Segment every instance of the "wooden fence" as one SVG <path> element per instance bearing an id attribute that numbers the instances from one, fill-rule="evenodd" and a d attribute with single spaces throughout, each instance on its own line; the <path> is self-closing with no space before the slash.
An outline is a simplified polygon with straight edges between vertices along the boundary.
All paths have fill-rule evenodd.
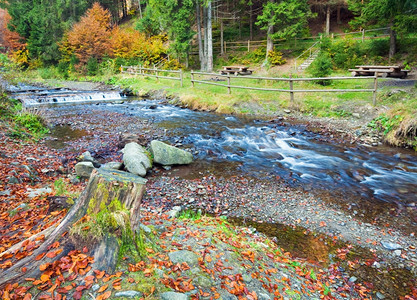
<path id="1" fill-rule="evenodd" d="M 180 81 L 180 84 L 182 88 L 183 86 L 183 78 L 184 78 L 182 70 L 166 70 L 154 68 L 145 68 L 141 66 L 121 66 L 120 69 L 121 69 L 121 73 L 146 76 L 153 77 L 155 77 L 158 82 L 160 78 L 172 80 L 176 80 Z M 179 74 L 178 77 L 168 76 L 162 75 L 160 74 L 165 74 L 163 73 L 168 73 Z"/>
<path id="2" fill-rule="evenodd" d="M 298 93 L 302 92 L 306 93 L 315 92 L 335 92 L 339 93 L 350 92 L 373 92 L 373 105 L 376 105 L 376 100 L 378 84 L 378 75 L 376 72 L 375 76 L 351 77 L 333 77 L 311 78 L 294 78 L 290 76 L 289 78 L 260 77 L 256 76 L 245 76 L 223 75 L 213 73 L 197 72 L 191 71 L 191 81 L 193 88 L 196 83 L 219 86 L 225 87 L 228 89 L 228 93 L 231 94 L 231 89 L 242 89 L 266 91 L 285 92 L 290 93 L 290 98 L 292 105 L 294 102 L 294 93 Z M 294 82 L 311 81 L 341 80 L 353 80 L 351 79 L 362 80 L 366 80 L 373 79 L 373 88 L 369 89 L 294 89 Z M 249 79 L 264 80 L 280 82 L 288 82 L 288 89 L 268 88 L 255 87 L 236 85 L 231 85 L 231 78 L 236 79 Z M 219 77 L 226 78 L 228 84 L 224 84 L 212 81 L 204 80 L 196 80 L 194 75 L 211 76 L 217 80 Z"/>

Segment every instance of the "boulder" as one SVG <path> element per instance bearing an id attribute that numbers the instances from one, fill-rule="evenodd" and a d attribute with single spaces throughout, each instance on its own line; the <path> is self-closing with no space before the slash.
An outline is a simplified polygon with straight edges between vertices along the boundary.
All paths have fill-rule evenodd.
<path id="1" fill-rule="evenodd" d="M 186 263 L 191 266 L 197 265 L 198 263 L 198 255 L 193 252 L 186 250 L 178 250 L 180 251 L 170 252 L 168 255 L 173 264 L 181 264 L 185 262 Z"/>
<path id="2" fill-rule="evenodd" d="M 150 159 L 146 150 L 141 146 L 134 142 L 126 144 L 122 151 L 123 153 L 123 162 L 126 168 L 130 173 L 141 176 L 145 176 L 147 172 L 152 166 Z"/>
<path id="3" fill-rule="evenodd" d="M 165 292 L 160 295 L 160 299 L 165 300 L 188 300 L 189 298 L 186 294 L 174 292 Z"/>
<path id="4" fill-rule="evenodd" d="M 188 164 L 192 163 L 193 157 L 191 153 L 159 141 L 155 140 L 151 142 L 151 152 L 154 158 L 154 162 L 163 165 L 169 165 Z"/>
<path id="5" fill-rule="evenodd" d="M 93 163 L 91 162 L 80 162 L 75 165 L 75 171 L 77 175 L 77 176 L 87 178 L 89 178 L 93 170 L 95 169 Z"/>

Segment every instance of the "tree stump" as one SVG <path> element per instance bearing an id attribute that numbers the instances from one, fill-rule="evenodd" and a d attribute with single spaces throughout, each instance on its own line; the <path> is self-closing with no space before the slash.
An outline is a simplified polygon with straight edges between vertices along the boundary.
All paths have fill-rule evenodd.
<path id="1" fill-rule="evenodd" d="M 45 240 L 32 254 L 18 261 L 9 268 L 0 271 L 0 289 L 8 283 L 22 282 L 26 277 L 38 277 L 41 273 L 39 266 L 46 263 L 57 260 L 66 255 L 72 249 L 85 245 L 76 238 L 69 238 L 65 233 L 83 222 L 83 220 L 108 213 L 117 220 L 122 222 L 130 228 L 116 228 L 118 224 L 108 224 L 109 228 L 101 239 L 90 245 L 95 261 L 91 269 L 104 270 L 111 273 L 115 267 L 120 244 L 117 240 L 120 236 L 120 230 L 130 230 L 133 235 L 139 230 L 140 206 L 145 189 L 146 179 L 129 173 L 116 170 L 96 169 L 91 175 L 88 185 L 62 221 L 53 228 L 49 228 L 40 233 L 45 235 Z M 38 260 L 34 259 L 41 254 L 48 252 L 52 244 L 59 241 L 63 251 L 52 259 L 45 256 Z M 7 253 L 11 253 L 25 244 L 26 240 L 0 254 L 0 258 Z M 23 267 L 27 272 L 21 272 Z M 27 239 L 32 241 L 34 237 Z"/>

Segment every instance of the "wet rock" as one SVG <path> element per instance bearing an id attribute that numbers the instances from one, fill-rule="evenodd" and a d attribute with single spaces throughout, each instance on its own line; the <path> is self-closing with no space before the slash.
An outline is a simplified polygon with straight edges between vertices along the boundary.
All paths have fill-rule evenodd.
<path id="1" fill-rule="evenodd" d="M 164 165 L 189 164 L 194 160 L 192 154 L 188 152 L 169 145 L 159 141 L 155 140 L 151 142 L 151 151 L 154 157 L 154 161 L 159 164 Z"/>
<path id="2" fill-rule="evenodd" d="M 119 162 L 110 162 L 106 163 L 102 165 L 101 164 L 101 168 L 108 169 L 121 170 L 123 166 L 123 163 Z"/>
<path id="3" fill-rule="evenodd" d="M 93 170 L 95 169 L 93 163 L 91 162 L 80 162 L 75 165 L 75 171 L 78 177 L 89 178 Z"/>
<path id="4" fill-rule="evenodd" d="M 143 293 L 136 291 L 119 291 L 121 292 L 116 292 L 114 295 L 114 297 L 123 297 L 132 298 L 139 297 L 143 297 Z"/>
<path id="5" fill-rule="evenodd" d="M 198 255 L 193 252 L 185 250 L 181 250 L 173 252 L 172 252 L 168 254 L 169 257 L 173 264 L 178 264 L 176 263 L 182 264 L 180 263 L 186 262 L 189 266 L 193 266 L 198 264 Z"/>
<path id="6" fill-rule="evenodd" d="M 189 298 L 186 294 L 173 292 L 165 292 L 161 294 L 160 297 L 163 300 L 188 300 Z"/>
<path id="7" fill-rule="evenodd" d="M 121 94 L 124 96 L 134 96 L 134 93 L 132 89 L 130 88 L 126 88 L 122 90 Z"/>
<path id="8" fill-rule="evenodd" d="M 123 162 L 126 168 L 130 173 L 141 176 L 145 176 L 148 170 L 152 167 L 151 162 L 148 155 L 146 150 L 141 146 L 134 142 L 126 144 L 123 150 Z"/>
<path id="9" fill-rule="evenodd" d="M 382 241 L 381 243 L 382 245 L 385 249 L 393 251 L 394 250 L 401 250 L 402 248 L 402 246 L 398 244 L 389 242 L 386 242 Z"/>

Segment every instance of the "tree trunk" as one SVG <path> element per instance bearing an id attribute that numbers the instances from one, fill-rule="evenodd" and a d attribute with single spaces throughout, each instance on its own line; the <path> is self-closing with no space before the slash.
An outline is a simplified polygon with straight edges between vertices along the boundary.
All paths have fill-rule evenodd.
<path id="1" fill-rule="evenodd" d="M 249 24 L 250 36 L 250 40 L 253 40 L 253 4 L 250 5 L 249 18 Z"/>
<path id="2" fill-rule="evenodd" d="M 390 41 L 389 56 L 389 60 L 391 61 L 396 53 L 396 43 L 397 37 L 396 31 L 392 29 L 392 25 L 391 23 L 390 30 Z"/>
<path id="3" fill-rule="evenodd" d="M 87 186 L 66 216 L 59 224 L 49 228 L 37 235 L 45 235 L 45 240 L 32 254 L 18 261 L 8 269 L 0 270 L 0 289 L 10 282 L 19 282 L 29 277 L 37 278 L 41 274 L 40 265 L 58 260 L 76 247 L 82 247 L 84 243 L 76 236 L 72 234 L 70 238 L 64 233 L 69 231 L 73 226 L 87 214 L 92 218 L 104 208 L 111 210 L 110 204 L 117 199 L 118 203 L 129 211 L 129 215 L 125 213 L 126 225 L 130 225 L 133 234 L 138 231 L 140 215 L 139 213 L 140 205 L 145 189 L 146 180 L 142 178 L 126 172 L 111 170 L 98 169 L 93 171 Z M 92 266 L 92 270 L 97 269 L 112 272 L 116 265 L 119 248 L 119 244 L 117 240 L 118 234 L 123 228 L 113 229 L 109 230 L 104 239 L 95 243 L 90 239 L 85 242 L 93 246 L 90 253 L 94 255 L 95 262 Z M 50 250 L 50 246 L 57 241 L 60 241 L 60 247 L 64 250 L 52 259 L 45 256 L 38 260 L 34 260 L 37 256 L 54 250 Z M 1 257 L 18 249 L 28 241 L 26 240 L 4 252 L 0 256 Z M 119 214 L 119 211 L 111 211 L 112 214 Z M 21 272 L 22 268 L 27 268 L 26 272 Z M 29 240 L 34 240 L 35 236 L 28 239 Z M 122 211 L 119 215 L 123 216 Z"/>
<path id="4" fill-rule="evenodd" d="M 141 0 L 138 0 L 138 5 L 139 15 L 141 19 L 143 18 L 141 4 Z"/>
<path id="5" fill-rule="evenodd" d="M 207 71 L 208 65 L 208 28 L 207 11 L 207 7 L 204 6 L 203 9 L 203 18 L 204 36 L 204 49 L 203 54 L 204 52 L 203 58 L 204 56 L 203 65 L 203 70 L 206 71 Z"/>
<path id="6" fill-rule="evenodd" d="M 223 19 L 221 19 L 220 24 L 220 41 L 221 55 L 225 54 L 224 53 L 224 39 L 223 30 L 224 30 L 223 23 Z"/>
<path id="7" fill-rule="evenodd" d="M 337 24 L 341 24 L 342 23 L 341 20 L 341 7 L 339 4 L 337 7 Z"/>
<path id="8" fill-rule="evenodd" d="M 207 5 L 207 72 L 212 72 L 213 70 L 213 59 L 212 30 L 212 4 L 210 0 Z"/>
<path id="9" fill-rule="evenodd" d="M 329 35 L 330 33 L 330 5 L 327 5 L 326 14 L 326 25 L 325 29 L 326 35 Z"/>
<path id="10" fill-rule="evenodd" d="M 200 2 L 197 0 L 196 7 L 196 16 L 197 28 L 198 48 L 199 54 L 200 68 L 203 72 L 204 68 L 204 51 L 202 37 L 201 18 L 201 9 Z"/>

